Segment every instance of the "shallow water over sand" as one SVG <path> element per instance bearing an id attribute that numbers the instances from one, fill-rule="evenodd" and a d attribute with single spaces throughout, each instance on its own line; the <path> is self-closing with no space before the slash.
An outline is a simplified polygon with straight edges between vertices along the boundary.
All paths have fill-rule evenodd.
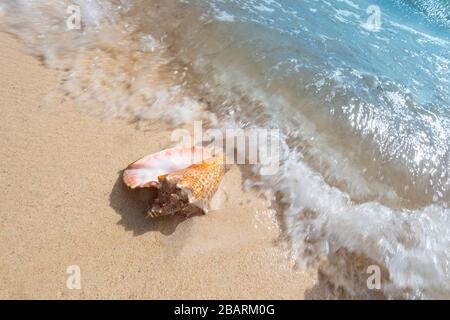
<path id="1" fill-rule="evenodd" d="M 368 1 L 210 1 L 76 1 L 81 9 L 82 30 L 66 30 L 67 8 L 73 1 L 18 1 L 1 2 L 3 28 L 20 36 L 34 54 L 41 55 L 49 67 L 68 69 L 62 88 L 82 105 L 94 112 L 131 119 L 164 119 L 176 126 L 198 119 L 206 120 L 210 127 L 277 128 L 282 131 L 283 158 L 281 169 L 273 176 L 259 176 L 257 166 L 247 184 L 267 190 L 267 196 L 283 208 L 285 228 L 292 239 L 292 250 L 301 265 L 319 269 L 335 283 L 355 295 L 370 295 L 365 285 L 365 269 L 371 264 L 379 265 L 386 273 L 382 292 L 388 297 L 449 297 L 450 264 L 450 175 L 450 82 L 449 30 L 439 17 L 427 16 L 431 8 L 419 10 L 401 2 L 377 1 L 382 13 L 381 29 L 375 32 L 366 26 Z M 414 11 L 413 19 L 402 13 Z"/>

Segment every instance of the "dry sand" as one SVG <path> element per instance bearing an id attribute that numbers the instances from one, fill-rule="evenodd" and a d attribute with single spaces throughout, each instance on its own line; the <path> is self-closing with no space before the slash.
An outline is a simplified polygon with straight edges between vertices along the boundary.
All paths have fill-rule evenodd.
<path id="1" fill-rule="evenodd" d="M 308 274 L 295 270 L 289 260 L 285 242 L 280 240 L 280 231 L 267 203 L 254 192 L 242 192 L 242 178 L 238 168 L 234 167 L 226 175 L 224 185 L 228 198 L 221 210 L 185 220 L 173 218 L 155 220 L 147 219 L 143 213 L 146 207 L 139 195 L 126 189 L 120 179 L 120 172 L 127 164 L 148 153 L 154 152 L 171 145 L 169 128 L 162 124 L 153 125 L 151 130 L 138 130 L 135 125 L 116 119 L 103 120 L 86 114 L 69 102 L 65 102 L 53 93 L 58 86 L 58 73 L 43 66 L 40 61 L 23 53 L 23 45 L 10 35 L 0 34 L 0 105 L 1 111 L 0 134 L 0 298 L 16 299 L 117 298 L 183 299 L 188 298 L 256 298 L 299 299 L 314 295 L 314 281 Z M 68 277 L 67 268 L 72 265 L 79 266 L 81 273 L 81 289 L 67 289 L 66 282 Z"/>

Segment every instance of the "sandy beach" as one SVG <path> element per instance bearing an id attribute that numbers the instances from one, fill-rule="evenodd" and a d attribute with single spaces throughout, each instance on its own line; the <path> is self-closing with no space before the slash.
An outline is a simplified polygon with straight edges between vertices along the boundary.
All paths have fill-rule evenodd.
<path id="1" fill-rule="evenodd" d="M 0 97 L 1 118 L 0 133 L 1 162 L 0 181 L 0 299 L 91 299 L 201 299 L 205 298 L 230 299 L 298 299 L 314 297 L 316 284 L 311 276 L 295 268 L 290 260 L 289 248 L 281 233 L 274 213 L 267 202 L 255 192 L 242 192 L 242 175 L 236 165 L 226 174 L 224 184 L 227 199 L 220 210 L 188 219 L 174 218 L 152 220 L 145 217 L 146 206 L 139 193 L 127 190 L 122 183 L 120 173 L 129 163 L 144 155 L 171 146 L 169 127 L 162 123 L 152 123 L 146 131 L 121 119 L 103 119 L 90 115 L 57 93 L 59 72 L 46 68 L 37 58 L 25 55 L 23 45 L 11 35 L 0 34 Z M 78 266 L 81 274 L 81 289 L 69 289 L 66 284 L 69 274 L 66 269 L 71 266 Z"/>

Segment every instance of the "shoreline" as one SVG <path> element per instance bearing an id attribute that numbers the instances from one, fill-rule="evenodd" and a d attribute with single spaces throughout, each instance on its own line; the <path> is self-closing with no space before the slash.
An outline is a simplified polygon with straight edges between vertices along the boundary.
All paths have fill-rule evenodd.
<path id="1" fill-rule="evenodd" d="M 224 188 L 228 198 L 219 211 L 185 220 L 177 218 L 150 220 L 144 217 L 145 205 L 139 198 L 139 194 L 127 190 L 122 183 L 120 173 L 129 163 L 146 154 L 171 146 L 169 126 L 152 121 L 150 129 L 140 130 L 124 120 L 93 117 L 64 98 L 52 93 L 58 86 L 58 72 L 44 67 L 36 58 L 23 54 L 23 45 L 11 35 L 0 33 L 2 66 L 1 71 L 1 104 L 3 119 L 0 133 L 2 153 L 1 215 L 0 254 L 3 258 L 0 264 L 0 298 L 5 299 L 130 299 L 293 299 L 314 298 L 319 286 L 310 274 L 295 270 L 289 258 L 289 252 L 270 205 L 254 192 L 242 192 L 242 175 L 236 165 L 225 175 Z M 66 268 L 79 265 L 81 276 L 81 289 L 67 289 L 66 282 L 69 276 Z"/>

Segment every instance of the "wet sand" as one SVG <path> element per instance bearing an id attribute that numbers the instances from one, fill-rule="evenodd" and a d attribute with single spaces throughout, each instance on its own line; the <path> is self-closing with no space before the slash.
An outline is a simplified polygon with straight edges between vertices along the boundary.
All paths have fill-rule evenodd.
<path id="1" fill-rule="evenodd" d="M 298 299 L 314 297 L 315 281 L 310 275 L 295 269 L 289 258 L 288 246 L 281 233 L 275 213 L 266 201 L 254 191 L 242 192 L 242 172 L 234 165 L 225 177 L 224 188 L 226 199 L 220 210 L 185 220 L 177 217 L 154 220 L 145 217 L 146 205 L 142 194 L 125 189 L 120 178 L 120 171 L 129 163 L 144 155 L 171 146 L 169 127 L 162 123 L 146 124 L 146 131 L 121 119 L 103 119 L 89 115 L 57 92 L 60 78 L 58 72 L 44 67 L 38 59 L 24 54 L 22 44 L 10 35 L 0 34 L 0 105 L 1 111 L 0 140 L 1 156 L 0 181 L 0 298 L 5 299 L 91 299 L 225 299 Z M 69 266 L 79 266 L 81 289 L 68 289 L 67 284 Z"/>

